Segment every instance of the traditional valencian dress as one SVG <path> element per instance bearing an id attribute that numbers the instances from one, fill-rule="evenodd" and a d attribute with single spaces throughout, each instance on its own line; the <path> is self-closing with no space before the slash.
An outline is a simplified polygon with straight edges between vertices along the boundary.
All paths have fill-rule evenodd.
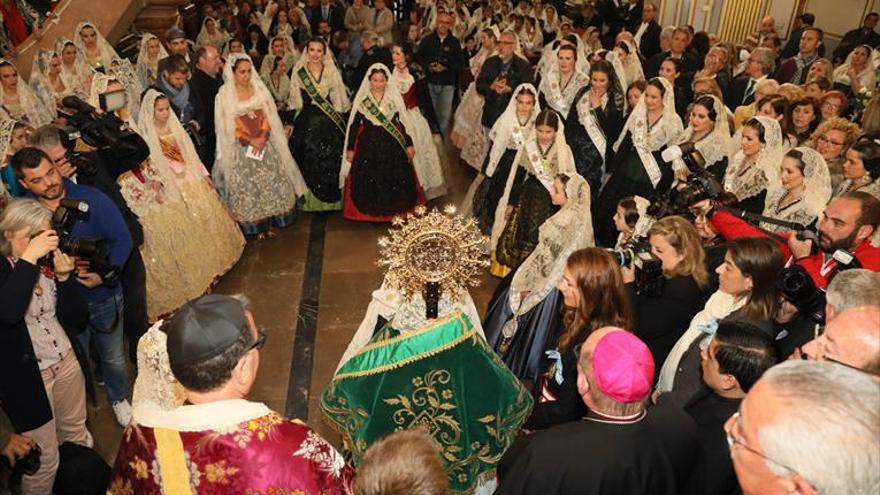
<path id="1" fill-rule="evenodd" d="M 475 310 L 469 296 L 464 304 L 451 302 L 444 294 L 439 303 L 439 319 L 425 320 L 425 302 L 420 296 L 402 304 L 400 295 L 384 289 L 376 292 L 385 296 L 375 299 L 332 380 L 321 396 L 321 409 L 329 423 L 342 434 L 347 449 L 351 450 L 353 465 L 359 465 L 367 448 L 378 439 L 399 429 L 425 428 L 441 446 L 452 493 L 470 493 L 481 483 L 494 480 L 494 466 L 515 438 L 532 405 L 530 394 L 487 346 L 477 320 L 472 320 Z"/>
<path id="2" fill-rule="evenodd" d="M 55 46 L 55 50 L 59 55 L 63 54 L 65 48 L 72 47 L 76 50 L 74 60 L 72 64 L 65 63 L 62 56 L 61 75 L 67 88 L 71 88 L 74 94 L 85 100 L 89 97 L 92 78 L 95 75 L 93 69 L 85 62 L 85 58 L 82 52 L 72 40 L 65 38 L 59 38 Z"/>
<path id="3" fill-rule="evenodd" d="M 15 88 L 15 96 L 17 96 L 17 104 L 6 100 L 14 96 L 6 93 L 4 87 L 0 84 L 0 118 L 16 120 L 23 122 L 34 128 L 51 123 L 56 116 L 56 108 L 47 104 L 25 83 L 16 69 L 17 86 Z M 10 63 L 4 59 L 0 59 L 0 63 Z"/>
<path id="4" fill-rule="evenodd" d="M 747 160 L 741 149 L 734 154 L 725 172 L 723 184 L 725 190 L 735 195 L 738 200 L 738 208 L 760 215 L 764 210 L 767 194 L 768 186 L 779 181 L 779 169 L 785 151 L 783 147 L 781 129 L 777 121 L 768 117 L 756 116 L 757 120 L 764 129 L 764 146 L 752 160 Z"/>
<path id="5" fill-rule="evenodd" d="M 664 79 L 656 78 L 664 85 L 662 115 L 654 122 L 649 122 L 644 95 L 641 96 L 629 117 L 620 136 L 614 146 L 615 154 L 612 161 L 611 174 L 600 195 L 594 218 L 596 240 L 599 245 L 609 247 L 615 242 L 617 233 L 613 223 L 613 217 L 620 199 L 635 195 L 650 198 L 667 190 L 673 181 L 672 168 L 662 161 L 660 154 L 683 130 L 682 122 L 675 111 L 675 103 L 672 84 Z"/>
<path id="6" fill-rule="evenodd" d="M 590 212 L 591 196 L 589 184 L 578 174 L 569 172 L 566 187 L 567 201 L 563 207 L 539 228 L 539 244 L 512 276 L 506 277 L 493 295 L 483 325 L 489 345 L 499 354 L 506 365 L 521 379 L 536 380 L 540 372 L 545 350 L 556 342 L 563 327 L 562 314 L 562 296 L 556 286 L 562 278 L 568 258 L 571 253 L 594 245 Z"/>
<path id="7" fill-rule="evenodd" d="M 150 59 L 149 52 L 149 47 L 150 41 L 154 39 L 158 41 L 157 37 L 150 33 L 145 33 L 142 38 L 140 51 L 135 66 L 140 82 L 143 88 L 148 88 L 156 85 L 159 76 L 158 71 L 158 62 L 169 55 L 160 41 L 158 51 L 154 59 Z"/>
<path id="8" fill-rule="evenodd" d="M 805 147 L 794 148 L 802 154 L 804 182 L 804 190 L 801 196 L 793 200 L 786 200 L 786 191 L 779 180 L 769 185 L 763 216 L 774 218 L 808 227 L 812 226 L 824 210 L 832 195 L 831 180 L 827 165 L 823 157 L 811 148 Z M 779 233 L 791 231 L 791 228 L 765 222 L 761 222 L 760 227 L 765 230 Z"/>
<path id="9" fill-rule="evenodd" d="M 153 116 L 156 99 L 162 95 L 157 90 L 151 89 L 144 96 L 139 122 L 139 128 L 151 151 L 151 162 L 164 178 L 166 188 L 175 188 L 180 196 L 185 214 L 176 218 L 188 235 L 177 242 L 176 253 L 192 260 L 179 268 L 188 274 L 187 278 L 192 281 L 186 300 L 196 298 L 210 288 L 213 282 L 228 271 L 239 260 L 245 244 L 243 236 L 235 221 L 224 207 L 204 168 L 188 135 L 172 111 L 167 124 L 168 134 L 159 134 L 154 123 Z"/>
<path id="10" fill-rule="evenodd" d="M 342 208 L 342 196 L 339 184 L 340 158 L 344 148 L 346 113 L 351 107 L 343 81 L 329 50 L 326 46 L 322 70 L 317 79 L 308 70 L 308 50 L 303 54 L 291 73 L 288 109 L 296 112 L 293 135 L 290 140 L 292 154 L 301 170 L 308 189 L 302 209 L 306 211 L 321 211 L 338 210 Z"/>
<path id="11" fill-rule="evenodd" d="M 368 70 L 354 101 L 354 107 L 350 116 L 346 140 L 346 150 L 355 152 L 351 164 L 344 159 L 340 173 L 340 181 L 344 186 L 344 217 L 351 220 L 378 222 L 389 222 L 396 216 L 404 215 L 425 203 L 425 195 L 414 168 L 405 150 L 414 144 L 408 132 L 410 127 L 402 98 L 395 88 L 387 86 L 381 101 L 376 101 L 370 93 L 370 74 L 376 70 L 383 71 L 390 82 L 391 73 L 384 64 L 374 64 Z"/>
<path id="12" fill-rule="evenodd" d="M 484 234 L 490 234 L 494 222 L 496 209 L 504 193 L 508 177 L 515 158 L 533 129 L 535 119 L 542 108 L 537 100 L 537 92 L 533 85 L 525 83 L 515 88 L 505 110 L 496 121 L 489 133 L 490 147 L 479 176 L 475 180 L 478 184 L 470 186 L 476 190 L 473 195 L 472 206 L 473 216 L 477 219 L 479 227 Z M 521 120 L 516 111 L 517 98 L 525 90 L 529 90 L 535 103 L 528 117 Z"/>
<path id="13" fill-rule="evenodd" d="M 142 337 L 138 350 L 139 374 L 135 384 L 132 423 L 125 429 L 116 459 L 107 493 L 111 495 L 156 494 L 174 495 L 219 494 L 275 494 L 342 495 L 350 493 L 354 474 L 341 455 L 307 425 L 297 420 L 287 420 L 261 403 L 239 400 L 226 400 L 194 405 L 183 405 L 184 398 L 168 364 L 165 334 L 159 329 L 160 321 Z"/>
<path id="14" fill-rule="evenodd" d="M 689 124 L 673 143 L 680 145 L 687 142 L 693 142 L 696 150 L 700 152 L 705 162 L 703 168 L 714 176 L 719 182 L 723 181 L 728 163 L 727 153 L 731 146 L 731 136 L 726 107 L 721 100 L 711 94 L 705 96 L 712 99 L 714 112 L 716 117 L 712 131 L 698 141 L 694 141 L 694 129 Z M 671 164 L 673 169 L 676 173 L 686 171 L 687 167 L 682 158 L 676 158 Z"/>
<path id="15" fill-rule="evenodd" d="M 550 193 L 554 180 L 559 173 L 575 173 L 575 166 L 571 151 L 565 141 L 563 124 L 560 119 L 554 142 L 545 150 L 540 149 L 534 129 L 522 148 L 518 151 L 508 177 L 504 194 L 497 207 L 491 236 L 493 255 L 492 275 L 503 277 L 516 268 L 528 257 L 538 244 L 539 227 L 559 209 L 551 202 Z M 513 213 L 505 220 L 505 213 L 508 206 L 513 206 Z"/>
<path id="16" fill-rule="evenodd" d="M 215 123 L 217 127 L 217 159 L 212 172 L 215 183 L 227 207 L 246 235 L 255 235 L 266 231 L 275 226 L 281 227 L 292 224 L 297 197 L 304 195 L 307 190 L 305 182 L 289 150 L 283 128 L 272 95 L 253 71 L 250 82 L 255 94 L 241 102 L 237 96 L 232 68 L 238 59 L 250 59 L 246 54 L 231 54 L 224 68 L 224 79 L 226 83 L 219 89 L 215 109 Z M 253 139 L 268 135 L 265 146 L 259 155 L 248 143 Z"/>
<path id="17" fill-rule="evenodd" d="M 59 107 L 64 97 L 74 94 L 73 88 L 68 88 L 63 78 L 60 73 L 56 76 L 56 82 L 52 82 L 49 74 L 50 70 L 51 60 L 58 55 L 54 51 L 50 50 L 41 49 L 37 54 L 33 62 L 29 80 L 30 86 L 34 93 L 43 103 L 46 108 L 54 111 Z"/>

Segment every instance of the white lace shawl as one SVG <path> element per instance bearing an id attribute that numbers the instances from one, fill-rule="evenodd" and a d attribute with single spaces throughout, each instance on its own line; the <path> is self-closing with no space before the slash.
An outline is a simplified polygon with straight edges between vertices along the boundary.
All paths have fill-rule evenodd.
<path id="1" fill-rule="evenodd" d="M 184 404 L 185 400 L 185 394 L 183 388 L 175 378 L 171 370 L 167 349 L 167 335 L 161 329 L 164 320 L 159 320 L 140 338 L 137 348 L 137 355 L 138 373 L 134 384 L 132 402 L 132 421 L 136 424 L 142 424 L 141 419 L 151 413 L 166 411 L 170 411 Z"/>
<path id="2" fill-rule="evenodd" d="M 782 186 L 781 180 L 777 180 L 768 184 L 763 216 L 770 217 L 797 223 L 806 226 L 813 222 L 824 210 L 832 195 L 832 191 L 830 174 L 825 160 L 817 151 L 807 147 L 799 147 L 795 149 L 802 153 L 802 158 L 804 165 L 804 176 L 805 186 L 803 197 L 794 203 L 784 208 L 780 208 L 780 202 L 787 192 Z M 790 231 L 792 229 L 762 222 L 761 227 L 767 230 L 778 232 Z"/>
<path id="3" fill-rule="evenodd" d="M 158 62 L 169 55 L 160 40 L 159 43 L 159 49 L 155 60 L 150 60 L 148 50 L 149 42 L 154 39 L 159 40 L 156 36 L 150 33 L 145 33 L 141 40 L 141 44 L 138 56 L 136 60 L 136 68 L 143 72 L 145 74 L 152 72 L 158 79 Z"/>
<path id="4" fill-rule="evenodd" d="M 236 61 L 244 59 L 253 65 L 249 56 L 245 54 L 232 54 L 226 62 L 223 74 L 225 83 L 221 87 L 215 101 L 215 121 L 217 140 L 217 151 L 215 163 L 212 173 L 215 183 L 221 191 L 225 183 L 225 179 L 237 164 L 239 143 L 235 137 L 236 116 L 250 110 L 262 110 L 270 125 L 270 139 L 280 157 L 279 171 L 290 180 L 298 197 L 306 193 L 307 187 L 300 171 L 289 149 L 285 132 L 277 111 L 273 96 L 256 73 L 252 69 L 250 83 L 255 92 L 254 96 L 247 101 L 239 102 L 236 91 L 233 70 Z"/>
<path id="5" fill-rule="evenodd" d="M 726 170 L 724 181 L 724 189 L 734 194 L 740 202 L 752 197 L 767 189 L 768 185 L 778 181 L 778 172 L 784 153 L 780 124 L 776 120 L 762 116 L 755 116 L 765 129 L 765 142 L 754 163 L 745 170 L 742 170 L 745 155 L 741 149 L 733 156 Z"/>
<path id="6" fill-rule="evenodd" d="M 74 93 L 82 99 L 87 99 L 89 95 L 92 78 L 95 72 L 87 63 L 81 49 L 71 40 L 66 38 L 59 38 L 55 45 L 55 51 L 61 56 L 65 47 L 70 44 L 76 49 L 76 55 L 73 67 L 65 66 L 62 56 L 61 75 L 67 88 L 73 88 Z"/>
<path id="7" fill-rule="evenodd" d="M 606 55 L 606 59 L 611 62 L 618 74 L 618 77 L 622 79 L 621 84 L 622 88 L 627 88 L 630 83 L 639 80 L 645 80 L 645 74 L 638 56 L 638 50 L 633 43 L 628 40 L 621 40 L 626 44 L 630 51 L 625 61 L 621 60 L 620 54 L 615 50 L 610 50 Z"/>
<path id="8" fill-rule="evenodd" d="M 541 56 L 536 67 L 536 73 L 544 75 L 550 67 L 557 65 L 557 51 L 563 44 L 572 45 L 568 40 L 563 39 L 558 42 L 551 41 L 546 44 L 541 52 Z M 577 59 L 575 63 L 575 72 L 580 72 L 588 75 L 590 72 L 590 67 L 588 59 L 588 54 L 584 44 L 580 37 L 576 37 L 577 43 L 575 46 L 577 53 Z M 519 36 L 516 34 L 517 43 L 519 44 Z"/>
<path id="9" fill-rule="evenodd" d="M 530 160 L 528 149 L 533 147 L 537 149 L 537 141 L 535 129 L 533 127 L 528 138 L 522 147 L 518 150 L 508 175 L 503 195 L 496 209 L 494 216 L 494 221 L 491 234 L 491 248 L 494 252 L 506 222 L 505 215 L 518 168 L 522 166 L 521 162 Z M 554 142 L 552 152 L 555 156 L 556 170 L 544 170 L 545 179 L 552 181 L 558 173 L 576 173 L 575 162 L 570 148 L 565 140 L 564 124 L 560 118 Z M 553 163 L 549 155 L 547 160 L 541 160 L 545 163 Z"/>
<path id="10" fill-rule="evenodd" d="M 180 150 L 186 169 L 186 177 L 180 180 L 174 175 L 168 160 L 162 151 L 160 140 L 154 121 L 155 101 L 163 94 L 154 89 L 149 89 L 144 96 L 138 122 L 138 126 L 140 134 L 150 148 L 150 159 L 158 175 L 165 186 L 165 191 L 179 196 L 178 181 L 183 180 L 202 180 L 205 175 L 205 170 L 190 138 L 184 129 L 173 111 L 169 112 L 167 127 Z"/>
<path id="11" fill-rule="evenodd" d="M 364 317 L 337 365 L 337 371 L 353 356 L 362 350 L 368 343 L 373 336 L 379 316 L 392 323 L 395 329 L 404 332 L 422 327 L 425 323 L 425 302 L 420 294 L 407 301 L 402 294 L 388 285 L 386 277 L 380 287 L 372 293 L 372 300 L 368 306 Z M 466 314 L 479 335 L 485 339 L 480 318 L 470 294 L 466 293 L 460 300 L 454 301 L 445 293 L 441 296 L 438 306 L 438 315 L 442 316 L 462 312 Z"/>
<path id="12" fill-rule="evenodd" d="M 511 144 L 515 144 L 518 149 L 531 132 L 534 121 L 541 109 L 537 97 L 537 92 L 533 85 L 524 82 L 515 88 L 506 108 L 493 125 L 489 133 L 489 139 L 491 143 L 485 175 L 489 177 L 493 176 L 500 159 Z M 535 103 L 525 125 L 520 125 L 516 109 L 516 97 L 525 89 L 529 89 L 535 96 Z"/>
<path id="13" fill-rule="evenodd" d="M 406 132 L 413 128 L 413 124 L 410 122 L 402 96 L 394 87 L 390 86 L 392 74 L 388 67 L 381 63 L 375 63 L 368 69 L 353 102 L 346 129 L 346 135 L 344 143 L 348 143 L 352 126 L 355 118 L 358 113 L 362 115 L 374 125 L 378 126 L 382 125 L 363 104 L 363 100 L 368 97 L 372 98 L 371 92 L 370 75 L 377 70 L 384 72 L 388 81 L 381 101 L 376 103 L 390 122 L 396 113 Z M 339 179 L 340 187 L 344 187 L 344 182 L 351 168 L 351 164 L 343 153 Z"/>
<path id="14" fill-rule="evenodd" d="M 275 58 L 279 55 L 272 54 L 272 45 L 276 40 L 280 40 L 284 45 L 284 53 L 280 56 L 284 58 L 284 65 L 289 71 L 297 63 L 302 55 L 289 35 L 285 34 L 277 34 L 269 40 L 269 54 L 263 57 L 263 61 L 260 67 L 260 75 L 265 78 L 272 74 L 272 64 L 275 63 Z"/>
<path id="15" fill-rule="evenodd" d="M 0 163 L 5 165 L 7 162 L 7 158 L 16 121 L 11 119 L 0 119 Z M 0 187 L 0 192 L 5 192 L 5 188 Z"/>
<path id="16" fill-rule="evenodd" d="M 726 108 L 722 101 L 712 95 L 708 95 L 713 100 L 713 109 L 717 115 L 712 131 L 702 139 L 694 143 L 696 148 L 703 156 L 707 168 L 726 158 L 731 144 L 731 137 Z M 688 125 L 675 141 L 675 145 L 693 141 L 694 131 L 692 126 Z M 688 170 L 682 158 L 673 160 L 672 166 L 675 171 Z"/>
<path id="17" fill-rule="evenodd" d="M 74 32 L 73 41 L 83 54 L 85 62 L 88 63 L 88 58 L 86 49 L 80 32 L 86 27 L 91 27 L 96 32 L 96 43 L 100 54 L 101 64 L 105 69 L 109 68 L 113 60 L 120 58 L 117 53 L 98 29 L 96 25 L 90 21 L 85 21 L 78 24 Z"/>
<path id="18" fill-rule="evenodd" d="M 53 58 L 59 55 L 52 50 L 40 49 L 34 59 L 29 79 L 29 84 L 32 90 L 43 103 L 46 108 L 56 110 L 57 116 L 57 103 L 61 97 L 73 94 L 73 89 L 68 87 L 63 77 L 59 73 L 59 78 L 65 87 L 63 92 L 56 96 L 56 92 L 49 79 L 48 73 L 52 57 Z"/>
<path id="19" fill-rule="evenodd" d="M 673 141 L 682 132 L 683 128 L 681 120 L 675 111 L 674 91 L 671 83 L 664 78 L 655 78 L 664 86 L 663 107 L 661 118 L 652 126 L 649 122 L 644 92 L 640 97 L 636 105 L 633 109 L 613 149 L 617 152 L 626 135 L 630 133 L 633 145 L 654 186 L 658 183 L 661 177 L 661 171 L 652 153 L 658 151 Z"/>
<path id="20" fill-rule="evenodd" d="M 202 25 L 196 39 L 195 47 L 198 48 L 210 45 L 214 46 L 218 49 L 224 45 L 226 41 L 231 37 L 221 26 L 219 21 L 212 17 L 205 17 L 202 22 Z M 208 32 L 206 25 L 209 20 L 213 20 L 215 25 L 215 32 L 213 35 Z"/>
<path id="21" fill-rule="evenodd" d="M 555 61 L 548 64 L 541 76 L 541 80 L 539 84 L 538 91 L 543 94 L 549 107 L 556 111 L 561 115 L 563 119 L 566 119 L 574 101 L 574 99 L 580 89 L 589 84 L 589 65 L 586 66 L 587 71 L 583 72 L 577 67 L 575 67 L 568 83 L 564 89 L 560 85 L 560 75 L 558 62 Z"/>
<path id="22" fill-rule="evenodd" d="M 508 298 L 515 319 L 531 310 L 553 289 L 562 277 L 569 255 L 574 251 L 595 245 L 591 216 L 591 194 L 589 184 L 577 172 L 569 172 L 564 174 L 569 177 L 566 187 L 567 200 L 560 210 L 544 222 L 539 228 L 539 241 L 537 246 L 516 271 L 511 282 Z M 522 296 L 523 291 L 529 291 L 524 300 Z"/>
<path id="23" fill-rule="evenodd" d="M 16 88 L 16 92 L 19 98 L 21 110 L 29 125 L 34 128 L 51 123 L 57 115 L 55 106 L 47 107 L 43 100 L 22 79 L 17 69 L 14 66 L 18 83 Z M 0 115 L 8 118 L 15 119 L 16 117 L 8 113 L 6 107 L 1 107 Z M 0 105 L 2 105 L 5 99 L 5 88 L 0 84 Z M 0 62 L 9 62 L 4 59 L 0 59 Z"/>
<path id="24" fill-rule="evenodd" d="M 333 105 L 337 112 L 345 114 L 351 107 L 351 103 L 348 97 L 348 92 L 333 58 L 332 53 L 325 44 L 321 81 L 312 81 L 319 93 Z M 307 67 L 308 59 L 308 51 L 307 46 L 293 67 L 290 77 L 290 89 L 288 99 L 288 109 L 295 110 L 300 110 L 303 105 L 301 91 L 303 84 L 299 77 L 298 72 L 302 67 Z"/>

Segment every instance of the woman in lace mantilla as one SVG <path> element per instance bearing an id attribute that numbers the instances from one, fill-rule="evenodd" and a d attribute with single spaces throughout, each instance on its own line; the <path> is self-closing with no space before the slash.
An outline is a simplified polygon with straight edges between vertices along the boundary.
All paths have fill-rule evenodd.
<path id="1" fill-rule="evenodd" d="M 61 75 L 65 83 L 66 87 L 72 88 L 75 95 L 83 99 L 89 98 L 91 82 L 94 75 L 94 71 L 86 62 L 82 52 L 73 41 L 66 38 L 60 38 L 55 45 L 55 50 L 61 57 Z"/>
<path id="2" fill-rule="evenodd" d="M 769 184 L 763 215 L 807 227 L 812 225 L 825 208 L 832 195 L 830 176 L 827 165 L 821 155 L 813 149 L 805 147 L 798 147 L 786 153 L 781 163 L 777 181 Z M 760 225 L 763 229 L 774 232 L 788 232 L 793 229 L 763 221 Z"/>
<path id="3" fill-rule="evenodd" d="M 61 58 L 56 52 L 49 50 L 40 50 L 34 60 L 30 76 L 30 86 L 34 92 L 42 101 L 46 108 L 55 109 L 61 106 L 61 100 L 66 96 L 72 95 L 74 91 L 66 85 L 61 73 Z"/>
<path id="4" fill-rule="evenodd" d="M 476 82 L 484 62 L 496 53 L 495 46 L 501 33 L 496 26 L 483 28 L 480 34 L 480 51 L 469 60 L 469 67 L 473 80 L 463 95 L 460 103 L 454 114 L 452 131 L 450 135 L 450 142 L 461 150 L 460 159 L 474 168 L 479 169 L 485 157 L 488 147 L 488 142 L 481 121 L 484 99 L 476 90 Z"/>
<path id="5" fill-rule="evenodd" d="M 577 67 L 579 54 L 575 46 L 566 44 L 559 47 L 556 52 L 556 61 L 548 64 L 546 69 L 541 75 L 541 80 L 538 86 L 539 98 L 543 108 L 549 108 L 557 112 L 563 120 L 567 118 L 574 102 L 575 97 L 581 89 L 589 84 L 590 80 L 588 75 L 589 65 Z M 587 73 L 581 70 L 586 69 Z"/>
<path id="6" fill-rule="evenodd" d="M 721 100 L 711 94 L 698 97 L 695 101 L 689 117 L 689 124 L 674 142 L 678 145 L 689 142 L 693 142 L 696 150 L 699 151 L 705 161 L 703 168 L 713 174 L 719 182 L 723 180 L 727 168 L 728 158 L 726 154 L 731 145 L 730 131 L 726 108 Z M 672 161 L 672 166 L 677 178 L 683 179 L 690 174 L 682 158 L 678 158 Z"/>
<path id="7" fill-rule="evenodd" d="M 169 55 L 168 54 L 161 42 L 155 35 L 149 33 L 145 33 L 141 40 L 141 46 L 135 67 L 142 87 L 147 88 L 156 85 L 159 76 L 158 71 L 158 62 Z"/>
<path id="8" fill-rule="evenodd" d="M 740 149 L 731 159 L 724 178 L 724 189 L 737 197 L 739 208 L 759 215 L 764 209 L 768 185 L 777 182 L 779 166 L 784 153 L 783 149 L 781 129 L 777 121 L 768 117 L 758 116 L 750 119 L 744 124 Z"/>
<path id="9" fill-rule="evenodd" d="M 51 122 L 55 119 L 55 106 L 49 107 L 22 79 L 14 65 L 6 60 L 0 59 L 0 110 L 0 117 L 22 121 L 35 128 Z"/>

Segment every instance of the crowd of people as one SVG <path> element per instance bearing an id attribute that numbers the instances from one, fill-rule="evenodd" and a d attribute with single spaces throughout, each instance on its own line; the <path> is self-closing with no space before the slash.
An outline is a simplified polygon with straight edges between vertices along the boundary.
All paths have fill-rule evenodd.
<path id="1" fill-rule="evenodd" d="M 746 39 L 731 42 L 687 26 L 660 26 L 657 1 L 591 0 L 572 6 L 558 1 L 424 0 L 394 6 L 384 0 L 230 0 L 198 3 L 198 18 L 141 38 L 136 60 L 125 59 L 88 20 L 35 57 L 27 84 L 13 63 L 0 59 L 0 291 L 1 405 L 13 433 L 0 441 L 26 495 L 94 488 L 91 493 L 497 493 L 876 493 L 880 488 L 880 64 L 879 14 L 871 12 L 830 51 L 812 13 L 801 13 L 785 40 L 768 15 Z M 247 400 L 266 340 L 243 298 L 205 294 L 239 259 L 247 241 L 273 237 L 303 212 L 336 212 L 348 220 L 381 223 L 423 216 L 427 201 L 447 195 L 446 172 L 457 165 L 476 175 L 458 212 L 487 238 L 488 270 L 501 281 L 484 313 L 458 290 L 409 294 L 387 276 L 321 401 L 322 413 L 344 437 L 344 456 L 307 426 Z M 125 434 L 113 470 L 96 455 L 85 418 L 99 381 Z M 27 0 L 1 1 L 0 51 L 28 36 Z M 398 362 L 399 339 L 413 341 Z"/>

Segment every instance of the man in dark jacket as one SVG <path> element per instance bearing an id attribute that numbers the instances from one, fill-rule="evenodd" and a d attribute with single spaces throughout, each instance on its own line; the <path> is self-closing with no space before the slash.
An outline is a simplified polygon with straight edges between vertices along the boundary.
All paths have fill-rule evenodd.
<path id="1" fill-rule="evenodd" d="M 522 83 L 533 83 L 533 70 L 528 61 L 514 53 L 516 39 L 512 33 L 506 32 L 501 34 L 497 47 L 498 54 L 487 59 L 482 68 L 476 83 L 477 92 L 485 98 L 481 120 L 482 125 L 490 129 L 497 119 L 504 111 L 509 102 L 513 90 Z"/>
<path id="2" fill-rule="evenodd" d="M 436 30 L 427 36 L 420 42 L 416 54 L 417 61 L 427 70 L 427 78 L 429 91 L 438 121 L 439 130 L 444 139 L 448 136 L 448 129 L 451 117 L 453 100 L 457 84 L 457 77 L 460 70 L 464 67 L 466 62 L 463 51 L 459 42 L 450 32 L 453 24 L 453 18 L 449 13 L 441 12 L 437 17 Z"/>
<path id="3" fill-rule="evenodd" d="M 365 30 L 361 36 L 361 41 L 363 48 L 363 53 L 353 74 L 351 91 L 356 92 L 363 80 L 369 67 L 376 63 L 381 63 L 385 65 L 391 70 L 393 66 L 390 49 L 378 45 L 379 38 L 375 31 L 369 30 Z"/>
<path id="4" fill-rule="evenodd" d="M 345 13 L 342 7 L 331 0 L 320 0 L 319 4 L 313 12 L 313 18 L 311 19 L 312 31 L 317 33 L 317 25 L 319 21 L 326 21 L 334 32 L 345 28 L 344 21 Z"/>
<path id="5" fill-rule="evenodd" d="M 649 1 L 644 4 L 641 22 L 634 31 L 634 38 L 640 53 L 646 60 L 661 52 L 660 45 L 660 34 L 662 30 L 656 20 L 656 15 L 657 9 L 653 2 Z"/>
<path id="6" fill-rule="evenodd" d="M 702 61 L 696 56 L 688 50 L 688 44 L 690 40 L 690 34 L 686 27 L 679 27 L 674 30 L 669 51 L 657 53 L 649 59 L 645 68 L 645 74 L 648 79 L 657 77 L 662 62 L 667 58 L 675 58 L 680 59 L 682 64 L 681 71 L 681 77 L 686 80 L 690 80 L 694 73 L 702 68 Z"/>
<path id="7" fill-rule="evenodd" d="M 880 35 L 874 30 L 880 18 L 880 14 L 875 12 L 871 12 L 864 18 L 862 26 L 846 33 L 832 56 L 835 64 L 842 63 L 850 52 L 857 46 L 862 44 L 866 44 L 874 48 L 880 47 Z"/>
<path id="8" fill-rule="evenodd" d="M 824 33 L 821 29 L 814 27 L 810 27 L 803 30 L 799 46 L 799 52 L 796 56 L 783 60 L 775 73 L 774 77 L 780 84 L 789 83 L 800 85 L 805 83 L 811 65 L 820 58 L 819 49 L 823 42 Z"/>
<path id="9" fill-rule="evenodd" d="M 220 72 L 222 65 L 219 51 L 214 47 L 210 45 L 200 48 L 197 52 L 196 68 L 193 72 L 190 81 L 190 86 L 198 99 L 203 109 L 203 125 L 200 133 L 203 138 L 203 146 L 199 153 L 203 163 L 210 173 L 212 169 L 215 157 L 216 143 L 216 136 L 214 120 L 215 110 L 215 100 L 218 92 L 223 82 Z"/>
<path id="10" fill-rule="evenodd" d="M 193 125 L 197 130 L 203 128 L 204 116 L 204 111 L 201 100 L 189 82 L 190 70 L 186 60 L 180 55 L 172 55 L 168 57 L 165 69 L 159 76 L 157 82 L 158 89 L 168 97 L 173 110 L 183 126 Z"/>

